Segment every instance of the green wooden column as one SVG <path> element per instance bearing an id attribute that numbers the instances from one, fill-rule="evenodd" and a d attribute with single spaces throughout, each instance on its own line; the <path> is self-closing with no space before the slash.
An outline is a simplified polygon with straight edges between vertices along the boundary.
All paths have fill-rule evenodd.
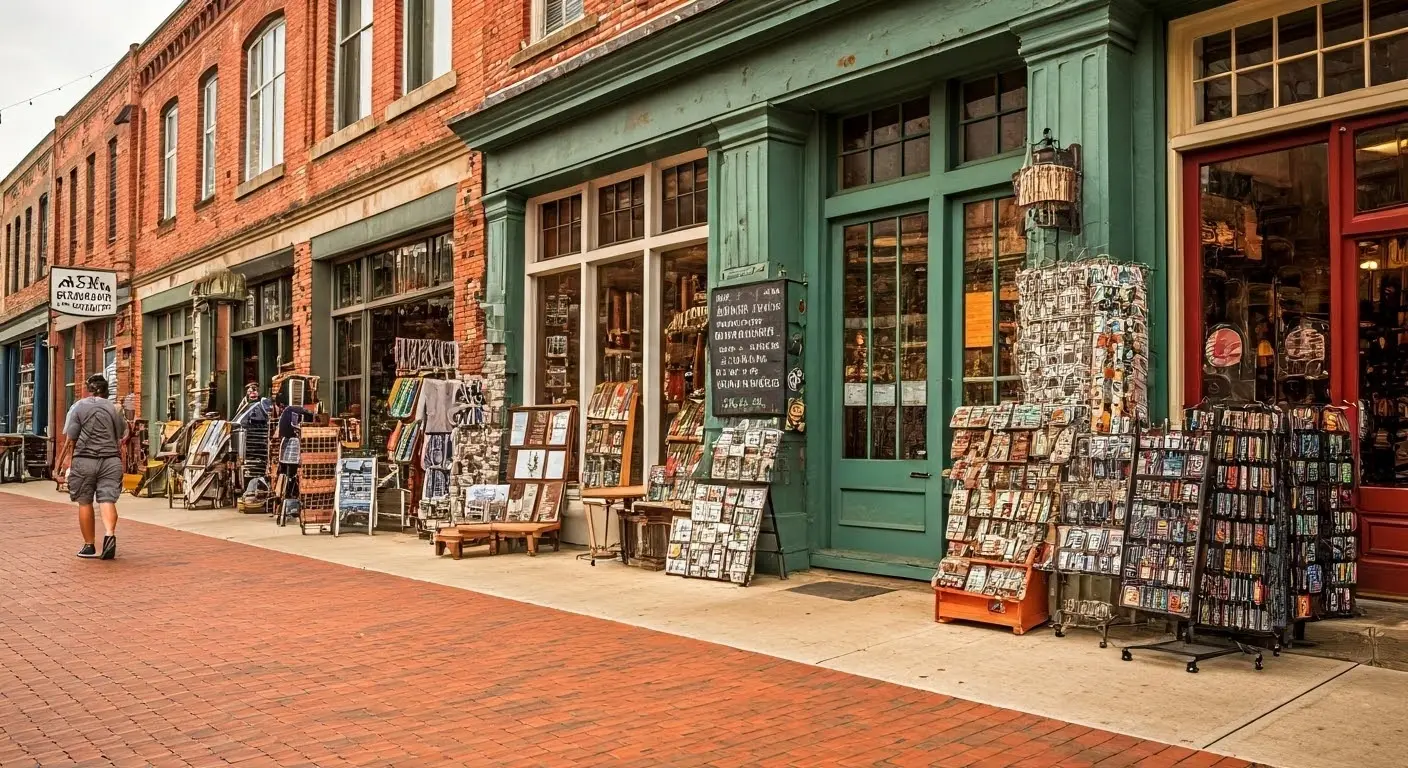
<path id="1" fill-rule="evenodd" d="M 1138 262 L 1154 268 L 1150 275 L 1150 417 L 1157 419 L 1166 413 L 1166 269 L 1166 206 L 1163 22 L 1136 0 L 1077 0 L 1019 20 L 1012 25 L 1028 68 L 1029 138 L 1036 142 L 1047 128 L 1062 145 L 1080 143 L 1083 151 L 1083 229 L 1079 236 L 1033 231 L 1029 250 L 1068 257 L 1084 254 Z"/>
<path id="2" fill-rule="evenodd" d="M 806 166 L 805 149 L 814 124 L 814 117 L 760 104 L 712 120 L 718 141 L 710 147 L 709 226 L 709 280 L 710 288 L 782 278 L 790 279 L 788 336 L 802 333 L 804 345 L 811 342 L 805 334 L 806 319 L 797 300 L 806 294 L 803 245 Z M 772 499 L 789 571 L 808 568 L 811 534 L 805 500 L 805 440 L 803 435 L 787 434 L 779 456 L 786 459 L 786 470 L 779 472 L 772 486 Z M 717 430 L 738 420 L 713 418 L 710 402 L 706 424 L 712 440 Z M 777 572 L 776 555 L 759 553 L 757 569 L 763 572 Z M 769 536 L 760 543 L 760 549 L 774 548 Z"/>
<path id="3" fill-rule="evenodd" d="M 524 396 L 520 374 L 522 367 L 522 332 L 525 256 L 525 200 L 521 197 L 506 190 L 486 194 L 483 201 L 487 226 L 487 254 L 486 277 L 481 305 L 485 315 L 485 343 L 503 355 L 503 362 L 486 361 L 484 373 L 491 378 L 499 374 L 504 376 L 506 399 L 510 405 L 523 402 Z M 504 366 L 502 371 L 490 370 L 500 365 Z"/>

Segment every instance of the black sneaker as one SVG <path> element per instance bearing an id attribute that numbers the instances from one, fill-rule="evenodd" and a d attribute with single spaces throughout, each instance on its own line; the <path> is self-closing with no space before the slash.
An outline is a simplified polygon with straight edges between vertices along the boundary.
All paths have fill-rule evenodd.
<path id="1" fill-rule="evenodd" d="M 81 548 L 77 554 L 78 558 L 91 559 L 97 559 L 99 556 L 92 543 L 87 543 Z"/>
<path id="2" fill-rule="evenodd" d="M 110 560 L 115 558 L 117 549 L 116 540 L 116 536 L 105 536 L 103 540 L 103 547 L 100 559 L 105 560 Z"/>

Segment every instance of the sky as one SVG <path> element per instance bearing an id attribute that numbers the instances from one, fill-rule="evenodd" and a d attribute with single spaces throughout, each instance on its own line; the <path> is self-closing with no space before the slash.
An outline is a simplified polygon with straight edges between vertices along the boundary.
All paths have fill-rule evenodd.
<path id="1" fill-rule="evenodd" d="M 0 178 L 8 174 L 54 126 L 54 118 L 71 108 L 105 73 L 65 86 L 69 82 L 115 62 L 127 52 L 131 43 L 140 43 L 180 4 L 180 0 L 0 0 L 0 109 L 57 86 L 64 86 L 62 90 L 0 113 Z"/>

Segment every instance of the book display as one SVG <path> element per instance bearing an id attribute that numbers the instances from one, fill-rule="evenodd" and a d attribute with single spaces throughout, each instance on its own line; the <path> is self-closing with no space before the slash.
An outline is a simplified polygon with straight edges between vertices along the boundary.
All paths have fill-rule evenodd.
<path id="1" fill-rule="evenodd" d="M 1358 524 L 1353 502 L 1355 471 L 1352 438 L 1344 409 L 1321 406 L 1292 406 L 1287 415 L 1290 429 L 1288 515 L 1290 590 L 1294 600 L 1293 619 L 1299 621 L 1351 615 L 1355 604 L 1355 587 L 1357 582 Z"/>
<path id="2" fill-rule="evenodd" d="M 33 341 L 26 341 L 21 346 L 21 358 L 19 368 L 15 432 L 23 434 L 35 432 L 34 411 L 36 376 L 36 349 Z"/>
<path id="3" fill-rule="evenodd" d="M 637 410 L 639 387 L 637 380 L 620 382 L 604 382 L 596 386 L 586 410 L 586 434 L 582 463 L 581 484 L 584 489 L 608 488 L 631 485 L 631 469 L 634 463 Z"/>
<path id="4" fill-rule="evenodd" d="M 960 406 L 949 421 L 954 434 L 949 450 L 954 462 L 947 475 L 952 483 L 946 529 L 947 550 L 934 576 L 937 621 L 971 620 L 1008 626 L 1019 635 L 1047 620 L 1045 574 L 1035 568 L 1046 552 L 1052 524 L 1060 510 L 1059 482 L 1062 465 L 1069 461 L 1074 441 L 1073 408 L 1006 403 L 995 406 Z"/>
<path id="5" fill-rule="evenodd" d="M 753 576 L 760 535 L 772 534 L 777 543 L 776 553 L 782 568 L 781 575 L 785 579 L 787 574 L 768 486 L 773 480 L 783 432 L 770 426 L 725 427 L 710 450 L 710 467 L 707 475 L 693 482 L 688 517 L 674 517 L 671 521 L 665 564 L 666 573 L 679 576 L 727 581 L 744 586 L 749 584 Z M 764 516 L 769 519 L 770 529 L 763 528 Z"/>

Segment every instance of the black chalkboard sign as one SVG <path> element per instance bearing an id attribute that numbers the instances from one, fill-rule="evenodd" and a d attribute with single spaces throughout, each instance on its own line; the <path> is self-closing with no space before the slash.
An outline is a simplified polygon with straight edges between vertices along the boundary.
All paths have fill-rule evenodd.
<path id="1" fill-rule="evenodd" d="M 711 289 L 710 299 L 709 351 L 710 357 L 710 392 L 714 416 L 776 416 L 785 413 L 786 339 L 787 331 L 786 280 L 771 281 Z"/>

